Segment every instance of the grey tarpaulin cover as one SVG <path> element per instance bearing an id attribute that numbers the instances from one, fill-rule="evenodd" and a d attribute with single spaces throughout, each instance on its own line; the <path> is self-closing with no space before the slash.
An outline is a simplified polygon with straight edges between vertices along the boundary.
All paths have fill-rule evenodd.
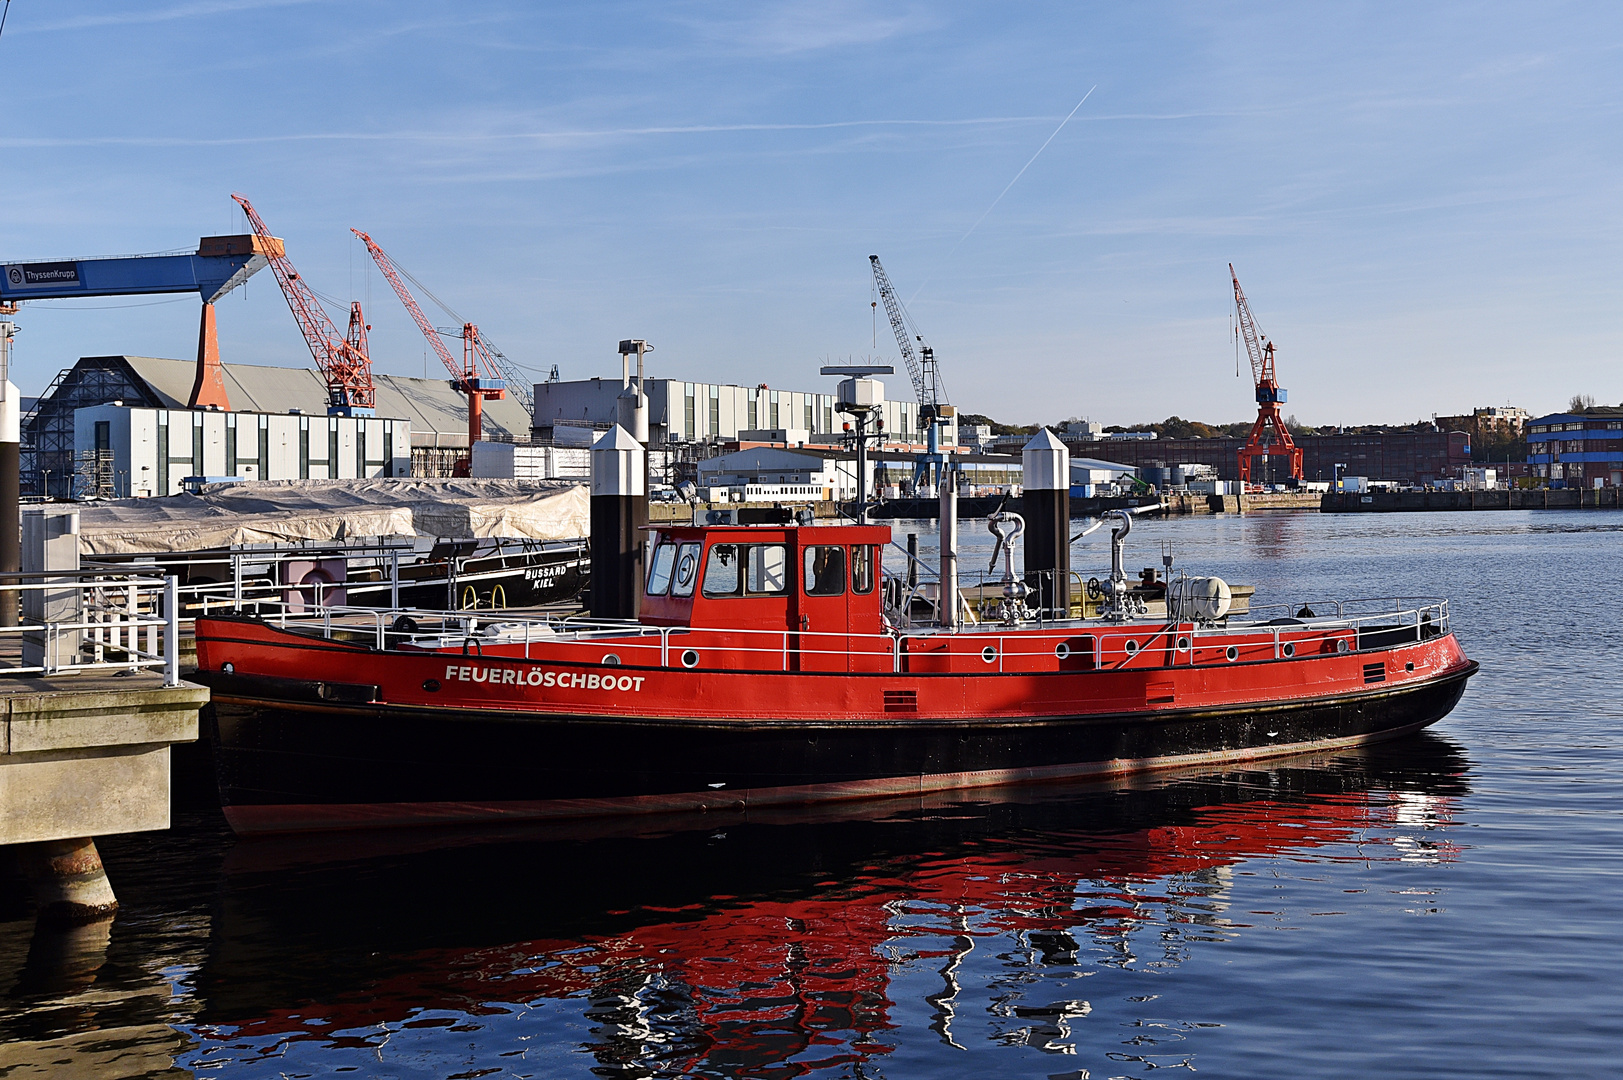
<path id="1" fill-rule="evenodd" d="M 394 536 L 563 540 L 589 536 L 589 494 L 586 485 L 573 481 L 381 479 L 365 480 L 292 480 L 207 485 L 200 494 L 86 504 L 80 510 L 81 550 L 86 554 L 153 553 L 224 548 L 235 544 L 338 540 Z"/>

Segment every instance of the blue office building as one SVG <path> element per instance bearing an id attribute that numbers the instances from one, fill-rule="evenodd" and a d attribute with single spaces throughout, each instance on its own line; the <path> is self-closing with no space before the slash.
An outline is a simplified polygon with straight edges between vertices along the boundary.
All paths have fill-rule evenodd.
<path id="1" fill-rule="evenodd" d="M 1528 461 L 1533 475 L 1548 479 L 1553 485 L 1575 487 L 1623 486 L 1623 407 L 1591 407 L 1580 412 L 1551 414 L 1530 420 L 1527 425 Z"/>

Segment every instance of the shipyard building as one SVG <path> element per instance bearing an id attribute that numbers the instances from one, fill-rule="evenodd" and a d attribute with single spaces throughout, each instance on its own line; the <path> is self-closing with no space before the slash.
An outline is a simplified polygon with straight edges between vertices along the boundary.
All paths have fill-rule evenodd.
<path id="1" fill-rule="evenodd" d="M 193 410 L 185 408 L 198 367 L 193 361 L 120 355 L 83 358 L 59 374 L 22 423 L 24 492 L 63 497 L 73 493 L 107 497 L 174 494 L 186 477 L 231 476 L 258 479 L 349 478 L 383 476 L 449 476 L 455 460 L 468 454 L 466 400 L 447 381 L 376 374 L 376 417 L 328 417 L 326 386 L 312 369 L 221 364 L 232 410 Z M 510 397 L 485 403 L 484 428 L 488 438 L 526 439 L 530 418 L 522 404 Z"/>
<path id="2" fill-rule="evenodd" d="M 835 410 L 835 395 L 770 389 L 764 384 L 753 387 L 647 377 L 642 388 L 648 399 L 650 445 L 752 441 L 798 443 L 835 443 L 847 418 Z M 535 385 L 534 437 L 540 442 L 561 445 L 584 445 L 592 430 L 603 431 L 617 422 L 617 400 L 624 387 L 619 378 L 545 382 Z M 915 401 L 885 400 L 883 408 L 884 429 L 900 441 L 924 442 Z M 943 428 L 946 445 L 956 445 L 956 420 Z"/>

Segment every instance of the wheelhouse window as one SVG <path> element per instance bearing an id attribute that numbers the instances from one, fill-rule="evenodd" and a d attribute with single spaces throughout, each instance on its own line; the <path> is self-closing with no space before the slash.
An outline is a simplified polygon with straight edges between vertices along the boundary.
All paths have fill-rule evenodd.
<path id="1" fill-rule="evenodd" d="M 804 563 L 804 586 L 807 596 L 831 596 L 842 595 L 845 590 L 845 549 L 837 545 L 812 545 L 805 548 Z"/>
<path id="2" fill-rule="evenodd" d="M 680 544 L 675 559 L 675 568 L 670 595 L 678 597 L 688 597 L 692 595 L 698 578 L 699 561 L 701 544 L 694 542 Z"/>
<path id="3" fill-rule="evenodd" d="M 786 591 L 788 574 L 787 569 L 788 562 L 786 548 L 782 545 L 755 545 L 748 548 L 746 581 L 748 592 L 752 594 L 780 594 Z"/>
<path id="4" fill-rule="evenodd" d="M 875 586 L 874 547 L 870 545 L 852 545 L 851 550 L 851 579 L 853 592 L 863 594 L 872 592 Z"/>
<path id="5" fill-rule="evenodd" d="M 677 545 L 670 543 L 662 543 L 656 546 L 651 560 L 645 592 L 650 596 L 665 595 L 671 584 L 676 562 Z"/>
<path id="6" fill-rule="evenodd" d="M 738 545 L 726 544 L 711 545 L 707 557 L 702 590 L 705 597 L 738 595 L 741 581 L 739 550 Z"/>

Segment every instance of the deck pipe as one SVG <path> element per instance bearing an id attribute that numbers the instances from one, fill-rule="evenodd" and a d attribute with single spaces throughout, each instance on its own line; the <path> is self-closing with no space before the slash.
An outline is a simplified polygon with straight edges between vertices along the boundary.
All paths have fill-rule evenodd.
<path id="1" fill-rule="evenodd" d="M 951 629 L 957 624 L 958 610 L 958 557 L 957 508 L 957 473 L 949 466 L 944 466 L 939 489 L 940 506 L 939 513 L 939 575 L 938 618 L 942 629 Z"/>
<path id="2" fill-rule="evenodd" d="M 1025 583 L 1031 588 L 1030 605 L 1051 618 L 1069 618 L 1070 604 L 1069 515 L 1069 453 L 1064 444 L 1045 427 L 1022 450 L 1022 515 L 1025 521 L 1024 550 Z"/>
<path id="3" fill-rule="evenodd" d="M 639 612 L 644 561 L 645 531 L 648 521 L 646 450 L 625 428 L 617 425 L 592 444 L 591 452 L 590 538 L 591 542 L 590 612 L 595 619 L 635 619 Z"/>

